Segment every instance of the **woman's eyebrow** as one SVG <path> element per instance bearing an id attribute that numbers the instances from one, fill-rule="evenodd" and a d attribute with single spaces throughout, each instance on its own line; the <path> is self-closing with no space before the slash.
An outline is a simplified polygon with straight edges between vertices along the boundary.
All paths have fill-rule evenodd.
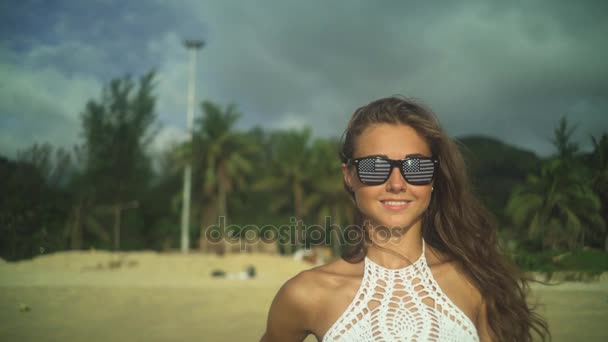
<path id="1" fill-rule="evenodd" d="M 409 154 L 405 155 L 405 158 L 414 157 L 428 157 L 420 153 L 412 153 L 414 154 Z"/>
<path id="2" fill-rule="evenodd" d="M 403 157 L 405 158 L 418 157 L 431 158 L 428 156 L 426 156 L 420 153 L 411 153 L 413 154 L 408 154 Z M 383 154 L 375 154 L 371 155 L 368 155 L 364 157 L 382 157 L 388 159 L 390 159 L 387 155 Z"/>
<path id="3" fill-rule="evenodd" d="M 370 155 L 366 155 L 358 157 L 354 157 L 353 159 L 363 158 L 378 157 L 382 157 L 388 159 L 390 159 L 387 155 L 383 154 L 374 154 Z"/>

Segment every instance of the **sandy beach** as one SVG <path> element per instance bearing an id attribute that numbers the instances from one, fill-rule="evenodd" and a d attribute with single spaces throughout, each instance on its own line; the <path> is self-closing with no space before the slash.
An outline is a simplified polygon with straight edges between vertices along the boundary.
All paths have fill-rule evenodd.
<path id="1" fill-rule="evenodd" d="M 123 253 L 118 254 L 102 251 L 66 252 L 40 256 L 32 260 L 15 263 L 0 262 L 0 341 L 258 341 L 264 331 L 268 308 L 276 292 L 286 280 L 312 265 L 286 257 L 258 254 L 239 254 L 223 256 L 192 254 L 188 255 L 147 252 Z M 608 282 L 603 280 L 595 283 L 566 283 L 555 286 L 533 285 L 533 293 L 542 305 L 541 312 L 547 317 L 555 341 L 608 341 Z M 256 267 L 256 277 L 252 279 L 239 279 L 239 275 L 249 264 Z M 211 278 L 211 271 L 220 269 L 231 274 L 231 279 Z M 310 335 L 306 341 L 316 341 Z"/>

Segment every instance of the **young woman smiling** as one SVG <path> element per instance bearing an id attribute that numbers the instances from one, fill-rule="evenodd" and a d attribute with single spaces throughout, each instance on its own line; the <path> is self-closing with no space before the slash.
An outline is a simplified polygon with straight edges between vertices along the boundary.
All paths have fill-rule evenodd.
<path id="1" fill-rule="evenodd" d="M 278 292 L 270 308 L 266 331 L 261 341 L 302 341 L 308 334 L 314 334 L 319 341 L 532 341 L 532 331 L 544 338 L 549 335 L 546 323 L 527 304 L 528 284 L 516 267 L 503 255 L 497 242 L 495 226 L 487 212 L 473 196 L 462 156 L 454 142 L 443 132 L 434 114 L 428 109 L 410 100 L 393 97 L 377 100 L 355 111 L 343 136 L 340 154 L 345 188 L 357 207 L 357 240 L 338 260 L 300 273 L 285 283 Z"/>

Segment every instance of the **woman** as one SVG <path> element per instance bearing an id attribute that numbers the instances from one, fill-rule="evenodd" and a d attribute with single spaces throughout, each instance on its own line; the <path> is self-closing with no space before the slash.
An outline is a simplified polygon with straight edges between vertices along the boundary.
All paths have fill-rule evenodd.
<path id="1" fill-rule="evenodd" d="M 532 341 L 532 330 L 544 338 L 549 334 L 545 322 L 526 304 L 527 282 L 517 270 L 500 252 L 496 237 L 496 229 L 488 214 L 472 195 L 463 160 L 457 147 L 442 130 L 434 114 L 419 104 L 405 99 L 392 97 L 378 100 L 358 109 L 353 115 L 344 134 L 340 151 L 345 188 L 356 204 L 358 215 L 359 239 L 341 258 L 331 263 L 302 272 L 285 283 L 278 292 L 270 308 L 266 332 L 261 341 L 302 341 L 309 333 L 323 341 Z"/>

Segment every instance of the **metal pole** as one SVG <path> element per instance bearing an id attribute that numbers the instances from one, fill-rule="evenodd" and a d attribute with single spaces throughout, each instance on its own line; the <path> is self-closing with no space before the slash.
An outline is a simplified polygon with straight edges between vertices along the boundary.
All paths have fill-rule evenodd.
<path id="1" fill-rule="evenodd" d="M 191 53 L 189 76 L 189 85 L 188 102 L 186 134 L 187 141 L 190 145 L 192 142 L 192 131 L 195 103 L 196 81 L 196 68 L 197 50 L 203 46 L 203 42 L 196 40 L 187 40 L 183 42 L 185 46 Z M 191 189 L 191 180 L 192 168 L 191 161 L 187 160 L 184 171 L 183 194 L 183 201 L 181 221 L 181 249 L 182 253 L 188 253 L 189 249 L 189 227 L 190 211 Z"/>

